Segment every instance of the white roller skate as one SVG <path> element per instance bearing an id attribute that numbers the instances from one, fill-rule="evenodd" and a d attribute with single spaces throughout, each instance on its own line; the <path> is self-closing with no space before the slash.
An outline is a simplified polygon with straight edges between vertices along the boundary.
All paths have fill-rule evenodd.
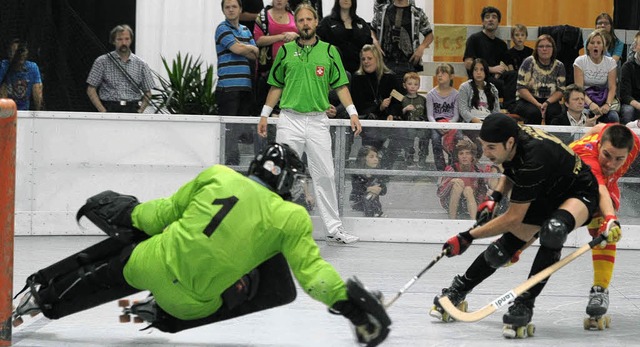
<path id="1" fill-rule="evenodd" d="M 34 317 L 40 313 L 41 313 L 40 307 L 32 290 L 36 290 L 30 288 L 21 298 L 18 305 L 14 309 L 12 313 L 12 324 L 14 328 L 22 324 L 24 321 L 22 317 L 28 315 Z"/>
<path id="2" fill-rule="evenodd" d="M 609 315 L 605 315 L 609 305 L 608 289 L 597 286 L 593 286 L 590 291 L 589 300 L 586 310 L 586 312 L 589 317 L 585 318 L 583 323 L 585 330 L 593 330 L 591 329 L 603 330 L 610 327 L 611 319 Z"/>
<path id="3" fill-rule="evenodd" d="M 141 323 L 146 322 L 151 324 L 157 320 L 157 305 L 153 296 L 148 296 L 147 298 L 141 301 L 134 300 L 132 305 L 129 299 L 124 299 L 118 300 L 118 306 L 122 308 L 122 313 L 119 318 L 121 323 L 127 323 L 131 322 L 132 318 L 134 323 Z"/>
<path id="4" fill-rule="evenodd" d="M 507 338 L 523 338 L 528 336 L 530 337 L 534 336 L 535 330 L 535 325 L 531 323 L 533 312 L 533 300 L 518 297 L 503 316 L 503 336 Z"/>
<path id="5" fill-rule="evenodd" d="M 434 299 L 434 304 L 430 310 L 429 315 L 444 322 L 450 322 L 454 320 L 442 307 L 438 301 L 440 297 L 447 296 L 449 299 L 460 311 L 467 312 L 468 304 L 465 300 L 466 296 L 469 292 L 461 289 L 464 288 L 464 282 L 462 276 L 457 275 L 454 278 L 450 287 L 442 289 L 442 295 L 437 295 Z"/>

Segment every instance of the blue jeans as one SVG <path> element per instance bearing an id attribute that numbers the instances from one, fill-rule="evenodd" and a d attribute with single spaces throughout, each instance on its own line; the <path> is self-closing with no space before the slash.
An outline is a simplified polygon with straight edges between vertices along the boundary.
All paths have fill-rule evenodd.
<path id="1" fill-rule="evenodd" d="M 630 122 L 635 120 L 640 119 L 640 110 L 635 109 L 634 107 L 628 104 L 622 104 L 621 107 L 621 112 L 620 110 L 621 115 L 620 120 L 621 124 L 626 124 Z"/>

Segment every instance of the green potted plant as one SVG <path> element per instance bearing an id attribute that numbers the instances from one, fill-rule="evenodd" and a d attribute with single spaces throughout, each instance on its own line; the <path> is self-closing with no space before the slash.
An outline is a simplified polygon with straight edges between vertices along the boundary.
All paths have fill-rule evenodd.
<path id="1" fill-rule="evenodd" d="M 170 65 L 164 56 L 162 61 L 168 76 L 168 80 L 157 74 L 160 83 L 159 94 L 154 94 L 153 98 L 159 101 L 159 108 L 168 110 L 170 114 L 191 114 L 212 115 L 216 114 L 217 110 L 215 96 L 215 87 L 216 77 L 214 73 L 214 69 L 212 65 L 204 66 L 204 63 L 199 56 L 196 60 L 188 53 L 183 56 L 179 52 Z"/>

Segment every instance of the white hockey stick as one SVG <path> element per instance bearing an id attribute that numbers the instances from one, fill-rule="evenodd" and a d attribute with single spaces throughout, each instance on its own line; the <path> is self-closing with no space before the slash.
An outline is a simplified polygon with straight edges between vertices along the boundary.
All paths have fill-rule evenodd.
<path id="1" fill-rule="evenodd" d="M 552 275 L 552 274 L 605 240 L 604 235 L 601 235 L 581 247 L 569 255 L 530 278 L 526 281 L 497 298 L 477 311 L 471 312 L 464 312 L 458 309 L 450 300 L 447 296 L 442 296 L 439 300 L 440 305 L 448 312 L 451 317 L 458 321 L 465 322 L 473 322 L 481 320 L 492 314 L 499 309 L 507 305 L 520 295 L 535 285 Z"/>

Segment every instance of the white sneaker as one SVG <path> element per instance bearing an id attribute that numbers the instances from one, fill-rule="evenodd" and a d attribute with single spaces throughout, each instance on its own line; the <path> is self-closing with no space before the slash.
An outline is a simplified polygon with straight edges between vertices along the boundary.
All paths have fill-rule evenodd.
<path id="1" fill-rule="evenodd" d="M 329 234 L 325 237 L 327 242 L 343 244 L 350 244 L 359 241 L 359 237 L 346 233 L 343 229 L 339 229 L 338 231 L 333 234 Z"/>

